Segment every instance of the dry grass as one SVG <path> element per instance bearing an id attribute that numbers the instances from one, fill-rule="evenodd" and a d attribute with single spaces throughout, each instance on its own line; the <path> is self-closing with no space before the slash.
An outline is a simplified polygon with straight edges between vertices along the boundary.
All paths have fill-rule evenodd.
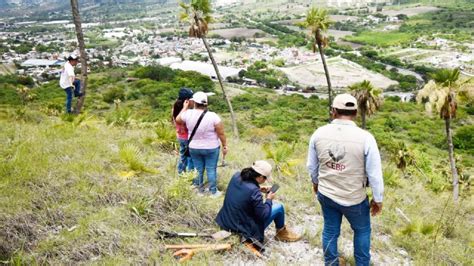
<path id="1" fill-rule="evenodd" d="M 17 120 L 13 115 L 0 114 L 0 163 L 0 260 L 20 264 L 176 264 L 170 253 L 162 248 L 164 243 L 203 242 L 212 240 L 188 239 L 160 239 L 155 236 L 158 229 L 189 232 L 218 230 L 214 220 L 223 200 L 197 196 L 189 186 L 193 174 L 178 177 L 175 170 L 177 158 L 162 141 L 169 134 L 156 134 L 154 125 L 132 121 L 128 127 L 109 126 L 101 119 L 93 117 L 74 119 L 70 123 L 57 118 L 40 116 L 41 122 Z M 374 263 L 385 263 L 389 257 L 401 263 L 407 259 L 399 254 L 401 246 L 419 263 L 467 263 L 472 260 L 472 247 L 464 247 L 473 238 L 468 233 L 472 227 L 473 203 L 466 200 L 457 209 L 452 205 L 445 206 L 448 194 L 433 194 L 411 180 L 399 179 L 396 187 L 387 187 L 384 214 L 374 220 Z M 276 198 L 285 205 L 288 224 L 297 231 L 305 234 L 305 240 L 290 245 L 272 240 L 273 229 L 267 230 L 268 242 L 267 260 L 257 260 L 238 244 L 238 237 L 227 240 L 235 246 L 229 253 L 199 253 L 191 264 L 237 264 L 241 263 L 262 265 L 309 264 L 322 262 L 322 253 L 319 247 L 322 223 L 319 207 L 311 191 L 310 181 L 305 169 L 306 143 L 296 143 L 289 151 L 271 155 L 282 168 L 276 181 L 282 186 Z M 230 152 L 226 160 L 227 166 L 218 168 L 218 188 L 223 191 L 233 173 L 270 154 L 262 149 L 263 143 L 271 140 L 272 133 L 260 132 L 260 138 L 246 137 L 238 143 L 229 139 Z M 345 224 L 341 249 L 349 257 L 352 234 Z M 401 208 L 416 225 L 410 226 L 397 215 L 396 208 Z M 273 142 L 273 151 L 286 148 Z M 129 153 L 123 156 L 123 147 L 129 147 Z M 133 176 L 123 173 L 134 170 Z M 440 252 L 428 257 L 430 251 Z"/>

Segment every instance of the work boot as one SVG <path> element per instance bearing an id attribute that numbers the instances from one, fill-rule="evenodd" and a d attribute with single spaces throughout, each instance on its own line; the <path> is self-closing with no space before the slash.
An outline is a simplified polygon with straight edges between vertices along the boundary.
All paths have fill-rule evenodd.
<path id="1" fill-rule="evenodd" d="M 277 230 L 277 233 L 275 237 L 276 240 L 287 242 L 294 242 L 299 241 L 302 237 L 302 236 L 297 234 L 289 229 L 285 226 L 282 228 Z"/>

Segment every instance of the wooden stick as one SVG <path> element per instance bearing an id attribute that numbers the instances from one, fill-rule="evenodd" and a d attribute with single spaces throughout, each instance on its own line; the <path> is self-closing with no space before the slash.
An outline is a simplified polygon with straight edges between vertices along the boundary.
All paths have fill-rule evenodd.
<path id="1" fill-rule="evenodd" d="M 199 249 L 212 250 L 216 250 L 231 249 L 231 244 L 183 244 L 179 245 L 165 245 L 165 249 Z"/>

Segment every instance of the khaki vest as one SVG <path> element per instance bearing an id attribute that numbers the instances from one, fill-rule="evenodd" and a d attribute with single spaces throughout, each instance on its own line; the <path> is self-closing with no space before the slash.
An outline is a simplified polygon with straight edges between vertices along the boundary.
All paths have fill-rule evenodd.
<path id="1" fill-rule="evenodd" d="M 365 161 L 364 152 L 366 139 L 370 134 L 354 125 L 346 125 L 333 123 L 322 127 L 317 130 L 317 136 L 315 144 L 319 160 L 319 181 L 318 190 L 324 195 L 330 198 L 339 204 L 346 206 L 351 206 L 361 203 L 366 197 L 367 177 L 365 171 Z"/>

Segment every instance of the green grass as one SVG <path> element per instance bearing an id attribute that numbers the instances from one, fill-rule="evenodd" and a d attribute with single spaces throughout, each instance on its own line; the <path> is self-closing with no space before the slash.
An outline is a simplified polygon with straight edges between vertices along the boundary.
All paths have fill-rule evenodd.
<path id="1" fill-rule="evenodd" d="M 409 43 L 414 40 L 417 36 L 413 35 L 409 33 L 399 32 L 377 32 L 373 31 L 369 32 L 365 31 L 358 34 L 351 36 L 346 36 L 345 39 L 352 42 L 364 44 L 381 47 L 398 46 Z"/>
<path id="2" fill-rule="evenodd" d="M 52 84 L 37 88 L 38 98 L 25 106 L 18 106 L 16 100 L 0 106 L 0 229 L 0 260 L 26 264 L 171 264 L 176 263 L 169 252 L 163 250 L 164 241 L 155 237 L 156 229 L 191 231 L 217 230 L 214 218 L 223 201 L 198 196 L 188 187 L 194 174 L 178 177 L 176 173 L 177 156 L 173 130 L 166 118 L 177 89 L 175 84 L 143 79 L 128 84 L 124 83 L 122 74 L 111 72 L 91 75 L 90 93 L 86 101 L 87 113 L 79 116 L 64 116 L 51 110 L 57 103 L 61 111 L 64 94 Z M 399 247 L 405 248 L 416 264 L 470 264 L 473 260 L 472 214 L 474 210 L 471 181 L 473 156 L 469 150 L 456 149 L 458 164 L 465 174 L 461 189 L 462 198 L 459 205 L 452 204 L 450 179 L 443 125 L 441 119 L 427 117 L 421 105 L 386 101 L 381 110 L 368 120 L 368 128 L 375 136 L 382 151 L 386 188 L 383 215 L 373 219 L 375 252 L 397 259 Z M 326 101 L 313 98 L 308 99 L 298 96 L 277 96 L 270 90 L 247 90 L 251 93 L 233 98 L 242 134 L 240 142 L 230 136 L 230 120 L 221 97 L 211 97 L 211 109 L 222 115 L 228 134 L 230 151 L 226 159 L 228 167 L 218 167 L 218 188 L 224 191 L 232 174 L 259 159 L 271 159 L 278 167 L 274 177 L 281 187 L 277 198 L 285 204 L 289 226 L 303 225 L 309 218 L 317 218 L 315 223 L 304 227 L 309 244 L 314 249 L 320 246 L 321 212 L 313 196 L 305 164 L 309 136 L 317 127 L 325 124 L 327 117 Z M 202 254 L 193 259 L 195 264 L 226 263 L 247 257 L 233 237 L 230 242 L 236 245 L 231 252 Z M 118 110 L 130 110 L 131 114 L 124 115 L 102 99 L 101 92 L 111 84 L 123 84 L 126 96 Z M 461 139 L 469 139 L 469 131 L 462 126 L 473 122 L 462 103 L 454 124 L 454 132 L 464 132 Z M 397 168 L 397 153 L 404 147 L 410 158 L 405 169 Z M 351 233 L 346 224 L 341 237 L 351 239 Z M 277 263 L 279 249 L 274 251 L 269 261 Z M 410 223 L 401 218 L 397 207 L 410 219 Z M 156 95 L 155 102 L 149 102 L 150 95 Z M 201 240 L 191 239 L 185 241 L 196 242 Z M 158 114 L 154 120 L 150 113 Z"/>

